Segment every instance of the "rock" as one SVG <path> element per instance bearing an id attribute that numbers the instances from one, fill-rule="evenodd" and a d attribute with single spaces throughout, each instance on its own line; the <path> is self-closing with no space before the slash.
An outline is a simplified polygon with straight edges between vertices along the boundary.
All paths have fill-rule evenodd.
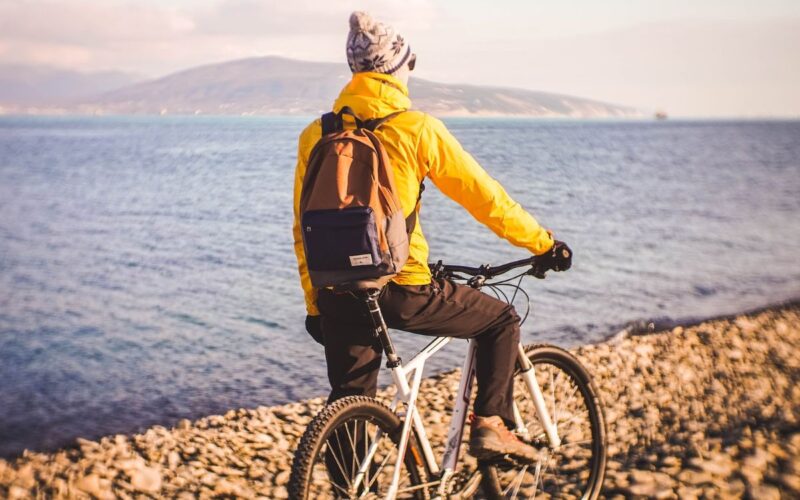
<path id="1" fill-rule="evenodd" d="M 682 500 L 697 500 L 702 493 L 702 489 L 683 486 L 677 489 L 676 493 L 678 498 Z"/>
<path id="2" fill-rule="evenodd" d="M 680 472 L 677 477 L 680 482 L 692 486 L 699 486 L 712 483 L 713 477 L 709 473 L 705 472 L 700 472 L 686 469 Z"/>
<path id="3" fill-rule="evenodd" d="M 15 484 L 25 489 L 30 489 L 34 487 L 36 482 L 35 479 L 33 466 L 30 464 L 25 464 L 17 469 L 16 473 L 16 477 L 14 481 Z"/>
<path id="4" fill-rule="evenodd" d="M 175 470 L 181 462 L 181 458 L 179 454 L 175 451 L 171 451 L 167 456 L 167 460 L 168 466 L 170 470 Z"/>
<path id="5" fill-rule="evenodd" d="M 253 495 L 252 491 L 239 484 L 222 478 L 216 485 L 214 489 L 214 494 L 218 496 L 228 496 L 236 498 L 243 498 L 252 497 Z"/>
<path id="6" fill-rule="evenodd" d="M 274 478 L 273 483 L 277 486 L 284 485 L 288 483 L 290 477 L 291 471 L 289 469 L 279 472 Z"/>
<path id="7" fill-rule="evenodd" d="M 145 466 L 145 462 L 143 458 L 139 456 L 135 456 L 116 461 L 114 465 L 117 468 L 123 471 L 128 471 L 139 468 Z"/>
<path id="8" fill-rule="evenodd" d="M 760 485 L 750 490 L 750 494 L 752 498 L 760 500 L 780 500 L 781 498 L 780 490 L 774 486 L 766 485 Z"/>
<path id="9" fill-rule="evenodd" d="M 12 485 L 8 490 L 8 500 L 18 500 L 25 499 L 33 497 L 32 496 L 29 490 L 16 485 Z"/>
<path id="10" fill-rule="evenodd" d="M 162 477 L 161 473 L 158 469 L 151 467 L 143 466 L 137 468 L 130 472 L 130 483 L 135 490 L 147 493 L 156 493 L 160 491 L 162 486 Z"/>
<path id="11" fill-rule="evenodd" d="M 634 484 L 622 490 L 635 497 L 640 497 L 656 499 L 665 499 L 675 497 L 672 488 L 661 486 L 652 482 L 651 484 Z"/>
<path id="12" fill-rule="evenodd" d="M 75 487 L 99 499 L 113 498 L 114 496 L 110 491 L 101 487 L 101 478 L 96 474 L 89 474 L 78 479 L 75 483 Z"/>
<path id="13" fill-rule="evenodd" d="M 708 460 L 704 460 L 697 458 L 692 458 L 689 462 L 692 466 L 716 476 L 725 477 L 729 476 L 735 468 L 735 466 L 726 455 L 719 453 Z"/>
<path id="14" fill-rule="evenodd" d="M 795 493 L 800 497 L 800 476 L 793 474 L 782 474 L 780 477 L 780 483 L 788 490 Z"/>
<path id="15" fill-rule="evenodd" d="M 191 429 L 191 422 L 187 419 L 182 419 L 177 423 L 176 428 L 179 430 L 183 430 L 185 431 Z"/>
<path id="16" fill-rule="evenodd" d="M 746 481 L 751 487 L 758 485 L 762 482 L 763 478 L 763 474 L 761 470 L 751 466 L 743 465 L 740 470 L 739 473 Z"/>
<path id="17" fill-rule="evenodd" d="M 770 455 L 764 450 L 760 448 L 754 449 L 754 454 L 749 456 L 745 457 L 742 463 L 744 466 L 751 467 L 762 472 L 766 469 L 770 460 Z"/>

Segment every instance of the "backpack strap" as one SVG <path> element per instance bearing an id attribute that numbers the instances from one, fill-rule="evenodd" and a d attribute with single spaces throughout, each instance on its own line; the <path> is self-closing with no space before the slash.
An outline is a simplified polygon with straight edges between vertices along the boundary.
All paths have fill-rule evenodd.
<path id="1" fill-rule="evenodd" d="M 406 110 L 399 110 L 383 117 L 367 120 L 363 122 L 363 128 L 373 131 L 377 129 L 381 125 L 387 121 L 391 119 L 405 111 Z"/>
<path id="2" fill-rule="evenodd" d="M 332 112 L 324 114 L 322 119 L 323 131 L 324 136 L 326 133 L 326 116 L 329 124 L 333 127 L 328 133 L 335 131 L 341 131 L 343 128 L 343 119 L 344 115 L 350 115 L 354 120 L 358 129 L 363 128 L 372 131 L 387 121 L 405 111 L 401 110 L 391 113 L 383 117 L 375 118 L 368 120 L 361 120 L 349 106 L 345 106 L 337 113 Z"/>
<path id="3" fill-rule="evenodd" d="M 364 123 L 349 106 L 344 106 L 336 115 L 340 123 L 343 123 L 343 116 L 347 115 L 351 116 L 354 120 L 357 128 L 364 128 Z"/>
<path id="4" fill-rule="evenodd" d="M 343 124 L 341 116 L 333 112 L 329 112 L 321 115 L 321 120 L 322 136 L 326 135 L 343 130 Z"/>

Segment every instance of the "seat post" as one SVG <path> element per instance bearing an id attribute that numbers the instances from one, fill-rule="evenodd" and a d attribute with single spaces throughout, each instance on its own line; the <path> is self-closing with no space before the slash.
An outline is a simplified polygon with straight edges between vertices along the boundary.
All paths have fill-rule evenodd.
<path id="1" fill-rule="evenodd" d="M 375 329 L 373 334 L 378 338 L 387 357 L 387 367 L 391 369 L 401 365 L 401 359 L 397 354 L 388 333 L 388 328 L 386 324 L 379 304 L 380 290 L 376 289 L 369 289 L 365 295 L 365 300 Z"/>

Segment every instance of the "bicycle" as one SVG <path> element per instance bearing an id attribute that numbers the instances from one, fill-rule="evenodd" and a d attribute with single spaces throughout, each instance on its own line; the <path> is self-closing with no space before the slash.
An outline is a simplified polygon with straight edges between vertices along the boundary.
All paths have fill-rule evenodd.
<path id="1" fill-rule="evenodd" d="M 331 498 L 483 498 L 533 498 L 542 497 L 594 499 L 599 496 L 605 474 L 607 441 L 604 414 L 598 393 L 588 372 L 575 357 L 563 349 L 548 345 L 519 346 L 514 393 L 515 432 L 519 438 L 534 446 L 539 454 L 535 463 L 520 463 L 507 456 L 478 461 L 475 470 L 457 470 L 474 378 L 476 343 L 471 339 L 462 369 L 441 466 L 437 461 L 416 405 L 425 361 L 450 342 L 450 337 L 437 337 L 405 364 L 396 353 L 378 303 L 379 291 L 358 292 L 369 311 L 396 388 L 396 393 L 390 406 L 372 398 L 361 396 L 346 397 L 330 403 L 308 425 L 295 454 L 288 490 L 291 498 L 306 499 Z M 487 265 L 476 267 L 443 265 L 440 261 L 431 267 L 434 279 L 444 278 L 462 282 L 477 289 L 489 289 L 512 305 L 520 292 L 528 299 L 523 324 L 530 312 L 530 300 L 521 284 L 526 275 L 545 277 L 536 267 L 536 256 L 494 267 Z M 529 269 L 510 278 L 494 281 L 499 276 L 522 266 Z M 510 298 L 503 288 L 512 288 L 514 292 Z"/>

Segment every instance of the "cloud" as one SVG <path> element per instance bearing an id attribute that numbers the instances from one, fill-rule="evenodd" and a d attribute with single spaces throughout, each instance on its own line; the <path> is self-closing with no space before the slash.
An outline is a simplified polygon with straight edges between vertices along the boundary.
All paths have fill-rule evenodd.
<path id="1" fill-rule="evenodd" d="M 793 89 L 800 88 L 800 61 L 797 57 L 797 49 L 800 45 L 800 18 L 725 21 L 713 20 L 673 20 L 636 25 L 595 34 L 541 39 L 510 38 L 501 34 L 463 48 L 473 56 L 473 61 L 447 67 L 443 54 L 455 52 L 455 47 L 440 47 L 441 51 L 429 55 L 433 79 L 522 87 L 560 92 L 652 109 L 662 107 L 675 115 L 733 115 L 737 114 L 800 115 L 800 93 Z"/>
<path id="2" fill-rule="evenodd" d="M 203 33 L 233 36 L 250 36 L 261 37 L 265 36 L 301 34 L 305 37 L 337 35 L 341 37 L 347 29 L 348 15 L 355 10 L 364 10 L 364 2 L 357 0 L 322 1 L 316 0 L 222 0 L 205 9 L 200 10 L 195 17 L 198 31 Z M 380 20 L 396 25 L 401 28 L 405 25 L 413 26 L 418 29 L 429 26 L 436 16 L 436 9 L 429 0 L 374 0 L 369 3 L 369 12 L 379 16 Z"/>
<path id="3" fill-rule="evenodd" d="M 584 3 L 585 16 L 574 17 L 575 5 L 538 4 L 500 5 L 488 10 L 482 2 L 462 0 L 449 3 L 423 0 L 293 0 L 0 0 L 0 63 L 34 63 L 84 71 L 121 70 L 155 76 L 201 64 L 262 55 L 279 55 L 307 60 L 343 62 L 348 15 L 351 11 L 365 8 L 403 33 L 420 56 L 416 72 L 420 77 L 450 82 L 502 85 L 561 92 L 643 107 L 663 107 L 677 114 L 733 114 L 737 113 L 800 114 L 800 66 L 796 53 L 800 43 L 800 18 L 786 15 L 766 18 L 761 9 L 720 3 L 694 11 L 687 0 L 678 1 L 685 12 L 708 17 L 691 20 L 659 17 L 659 22 L 641 22 L 646 5 L 657 5 L 654 0 L 638 8 L 636 16 L 625 9 L 626 0 L 615 0 L 608 4 Z M 707 16 L 738 13 L 736 19 L 724 21 Z"/>
<path id="4" fill-rule="evenodd" d="M 173 8 L 158 7 L 141 3 L 118 4 L 86 0 L 48 1 L 44 0 L 22 1 L 12 1 L 0 4 L 0 36 L 6 39 L 36 43 L 61 44 L 76 46 L 94 47 L 104 43 L 131 42 L 180 37 L 194 30 L 194 23 L 191 17 Z"/>
<path id="5" fill-rule="evenodd" d="M 341 59 L 349 12 L 363 7 L 363 2 L 355 0 L 320 1 L 316 0 L 215 0 L 176 6 L 168 6 L 141 1 L 124 3 L 95 0 L 13 0 L 0 4 L 0 62 L 32 63 L 87 70 L 119 68 L 154 74 L 201 63 L 256 55 L 275 54 L 319 60 Z M 437 15 L 431 0 L 373 0 L 368 7 L 382 19 L 399 26 L 426 27 Z"/>

